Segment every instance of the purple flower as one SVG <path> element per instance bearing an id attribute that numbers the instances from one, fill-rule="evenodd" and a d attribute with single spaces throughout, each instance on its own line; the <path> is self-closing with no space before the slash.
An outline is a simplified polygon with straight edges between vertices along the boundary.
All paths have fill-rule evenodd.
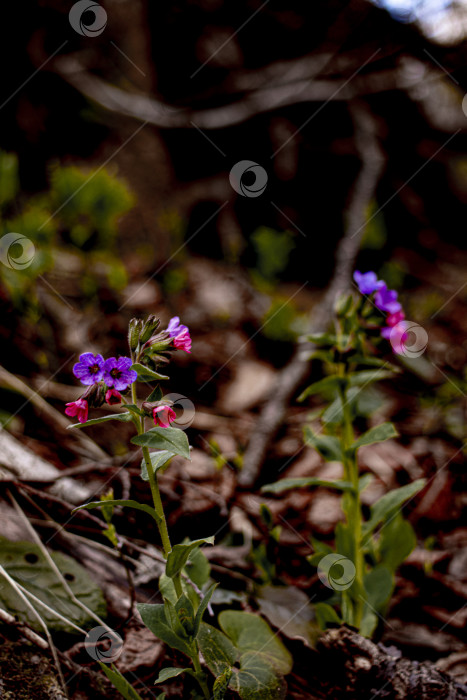
<path id="1" fill-rule="evenodd" d="M 104 359 L 100 354 L 96 355 L 90 352 L 80 355 L 80 362 L 76 363 L 73 368 L 73 373 L 81 382 L 84 386 L 95 384 L 102 380 L 104 373 Z"/>
<path id="2" fill-rule="evenodd" d="M 385 286 L 384 282 L 378 280 L 375 272 L 371 271 L 364 273 L 358 272 L 360 271 L 355 271 L 353 277 L 354 280 L 358 286 L 360 293 L 366 295 L 371 294 Z"/>
<path id="3" fill-rule="evenodd" d="M 402 306 L 397 300 L 398 293 L 394 290 L 388 290 L 385 283 L 382 283 L 385 285 L 376 292 L 374 300 L 376 307 L 382 311 L 392 315 L 402 310 Z"/>
<path id="4" fill-rule="evenodd" d="M 191 339 L 188 327 L 181 324 L 178 315 L 170 320 L 167 327 L 167 331 L 172 338 L 175 348 L 181 349 L 189 353 L 191 352 Z"/>
<path id="5" fill-rule="evenodd" d="M 113 387 L 118 391 L 123 391 L 127 389 L 129 385 L 136 381 L 137 377 L 137 371 L 130 369 L 132 362 L 130 358 L 126 357 L 121 357 L 117 359 L 113 357 L 106 360 L 104 364 L 104 381 L 108 387 Z"/>

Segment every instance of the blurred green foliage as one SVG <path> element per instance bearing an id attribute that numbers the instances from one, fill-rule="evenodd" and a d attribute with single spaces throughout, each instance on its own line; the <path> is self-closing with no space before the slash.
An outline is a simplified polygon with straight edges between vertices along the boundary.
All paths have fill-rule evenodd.
<path id="1" fill-rule="evenodd" d="M 3 240 L 0 280 L 8 296 L 18 309 L 38 312 L 37 280 L 51 272 L 59 281 L 67 278 L 61 263 L 63 255 L 75 257 L 75 264 L 71 266 L 76 272 L 78 291 L 91 299 L 100 287 L 103 279 L 113 289 L 122 289 L 127 281 L 125 267 L 115 247 L 119 218 L 132 208 L 134 199 L 126 184 L 106 169 L 86 170 L 73 166 L 54 166 L 50 172 L 50 187 L 48 191 L 28 197 L 21 192 L 17 154 L 0 152 L 0 235 Z M 23 265 L 14 264 L 25 255 L 25 243 L 29 245 L 30 259 Z M 17 233 L 17 241 L 9 245 L 4 235 Z"/>
<path id="2" fill-rule="evenodd" d="M 295 243 L 292 235 L 289 231 L 279 232 L 264 226 L 257 229 L 252 235 L 252 242 L 257 255 L 256 271 L 267 282 L 274 283 L 281 272 L 286 268 L 289 261 L 290 253 L 295 249 Z"/>

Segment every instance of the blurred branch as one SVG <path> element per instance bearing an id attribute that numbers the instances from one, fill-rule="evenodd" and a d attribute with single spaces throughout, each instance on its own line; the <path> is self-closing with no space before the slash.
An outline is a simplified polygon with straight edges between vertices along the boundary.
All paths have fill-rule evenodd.
<path id="1" fill-rule="evenodd" d="M 318 57 L 305 57 L 291 67 L 287 67 L 282 63 L 273 68 L 269 66 L 249 77 L 245 75 L 240 81 L 245 91 L 250 86 L 266 85 L 268 87 L 255 88 L 237 100 L 221 107 L 194 110 L 170 105 L 152 96 L 130 92 L 114 86 L 90 73 L 75 57 L 64 57 L 55 61 L 54 68 L 63 78 L 82 94 L 103 108 L 115 113 L 133 118 L 160 128 L 194 128 L 193 121 L 197 128 L 212 129 L 225 128 L 242 123 L 255 116 L 287 106 L 310 102 L 349 101 L 356 98 L 393 90 L 404 90 L 415 102 L 420 102 L 427 118 L 435 128 L 450 132 L 459 128 L 465 130 L 467 126 L 466 118 L 452 89 L 446 89 L 444 74 L 413 58 L 407 59 L 394 69 L 330 80 L 313 78 L 318 65 L 310 60 Z M 442 91 L 443 110 L 434 108 Z M 319 57 L 321 67 L 329 57 L 327 53 Z M 283 73 L 279 77 L 278 66 L 282 67 Z M 310 69 L 311 76 L 301 77 Z M 271 83 L 271 74 L 278 84 Z"/>
<path id="2" fill-rule="evenodd" d="M 313 308 L 310 319 L 309 332 L 315 334 L 325 330 L 333 313 L 333 308 L 337 297 L 349 289 L 352 270 L 366 223 L 367 209 L 374 196 L 385 163 L 376 134 L 377 128 L 374 117 L 366 107 L 359 103 L 351 103 L 349 107 L 354 123 L 356 148 L 361 160 L 362 165 L 344 217 L 346 224 L 345 234 L 339 243 L 336 254 L 336 262 L 334 274 L 322 301 Z M 255 482 L 270 443 L 284 419 L 288 403 L 306 377 L 309 371 L 308 357 L 313 346 L 309 343 L 303 343 L 297 350 L 291 362 L 280 372 L 270 397 L 263 409 L 244 456 L 243 468 L 239 476 L 239 484 L 248 487 Z"/>

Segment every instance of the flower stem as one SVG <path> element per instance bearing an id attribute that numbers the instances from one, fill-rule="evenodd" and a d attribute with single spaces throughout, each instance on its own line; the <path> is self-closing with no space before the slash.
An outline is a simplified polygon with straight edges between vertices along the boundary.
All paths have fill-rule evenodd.
<path id="1" fill-rule="evenodd" d="M 163 547 L 165 558 L 167 558 L 172 549 L 162 502 L 156 474 L 151 461 L 148 447 L 142 447 L 142 451 L 147 471 L 155 510 L 158 516 L 159 520 L 157 524 Z M 178 598 L 183 594 L 180 576 L 174 578 L 174 585 Z M 132 403 L 137 404 L 136 388 L 134 382 L 131 387 L 132 397 Z M 138 434 L 144 433 L 144 419 L 142 416 L 138 424 Z"/>
<path id="2" fill-rule="evenodd" d="M 202 670 L 198 655 L 193 655 L 192 660 L 196 675 L 196 677 L 204 695 L 208 700 L 212 697 L 208 687 L 205 679 L 205 675 Z M 199 654 L 198 648 L 196 653 Z"/>
<path id="3" fill-rule="evenodd" d="M 363 585 L 364 561 L 361 547 L 362 529 L 361 531 L 362 519 L 359 486 L 359 477 L 358 466 L 355 452 L 349 453 L 349 449 L 354 441 L 354 434 L 350 407 L 347 395 L 346 385 L 344 381 L 340 393 L 343 416 L 342 448 L 345 456 L 344 460 L 345 479 L 352 483 L 353 490 L 348 493 L 349 506 L 347 515 L 349 528 L 352 540 L 353 560 L 355 567 L 355 589 L 356 593 L 353 597 L 353 620 L 348 621 L 359 629 L 361 623 L 363 608 L 362 594 L 364 590 Z"/>

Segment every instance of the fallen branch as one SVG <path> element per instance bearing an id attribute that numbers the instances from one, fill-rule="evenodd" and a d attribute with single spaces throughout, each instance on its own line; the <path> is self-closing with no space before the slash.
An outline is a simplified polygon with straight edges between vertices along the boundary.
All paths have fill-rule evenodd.
<path id="1" fill-rule="evenodd" d="M 467 686 L 459 683 L 452 677 L 436 668 L 430 662 L 420 662 L 403 658 L 400 651 L 394 647 L 388 648 L 364 638 L 348 628 L 330 629 L 321 637 L 317 650 L 319 654 L 320 678 L 328 678 L 332 686 L 332 697 L 336 700 L 341 700 L 357 697 L 361 700 L 372 700 L 376 698 L 385 698 L 385 700 L 428 700 L 432 698 L 438 700 L 463 700 L 467 698 Z"/>
<path id="2" fill-rule="evenodd" d="M 376 187 L 383 170 L 384 160 L 376 135 L 376 123 L 370 112 L 360 104 L 350 104 L 355 127 L 355 142 L 362 164 L 347 210 L 344 214 L 346 225 L 345 233 L 337 248 L 334 274 L 322 301 L 312 309 L 308 332 L 315 334 L 325 330 L 328 324 L 337 297 L 349 289 L 352 269 L 359 249 L 361 237 L 365 228 L 367 207 L 375 195 Z M 309 370 L 308 357 L 313 346 L 309 343 L 302 343 L 298 348 L 292 360 L 279 374 L 268 401 L 262 411 L 244 456 L 243 467 L 238 480 L 241 485 L 249 488 L 257 478 L 269 444 L 284 419 L 288 403 L 306 377 Z"/>

